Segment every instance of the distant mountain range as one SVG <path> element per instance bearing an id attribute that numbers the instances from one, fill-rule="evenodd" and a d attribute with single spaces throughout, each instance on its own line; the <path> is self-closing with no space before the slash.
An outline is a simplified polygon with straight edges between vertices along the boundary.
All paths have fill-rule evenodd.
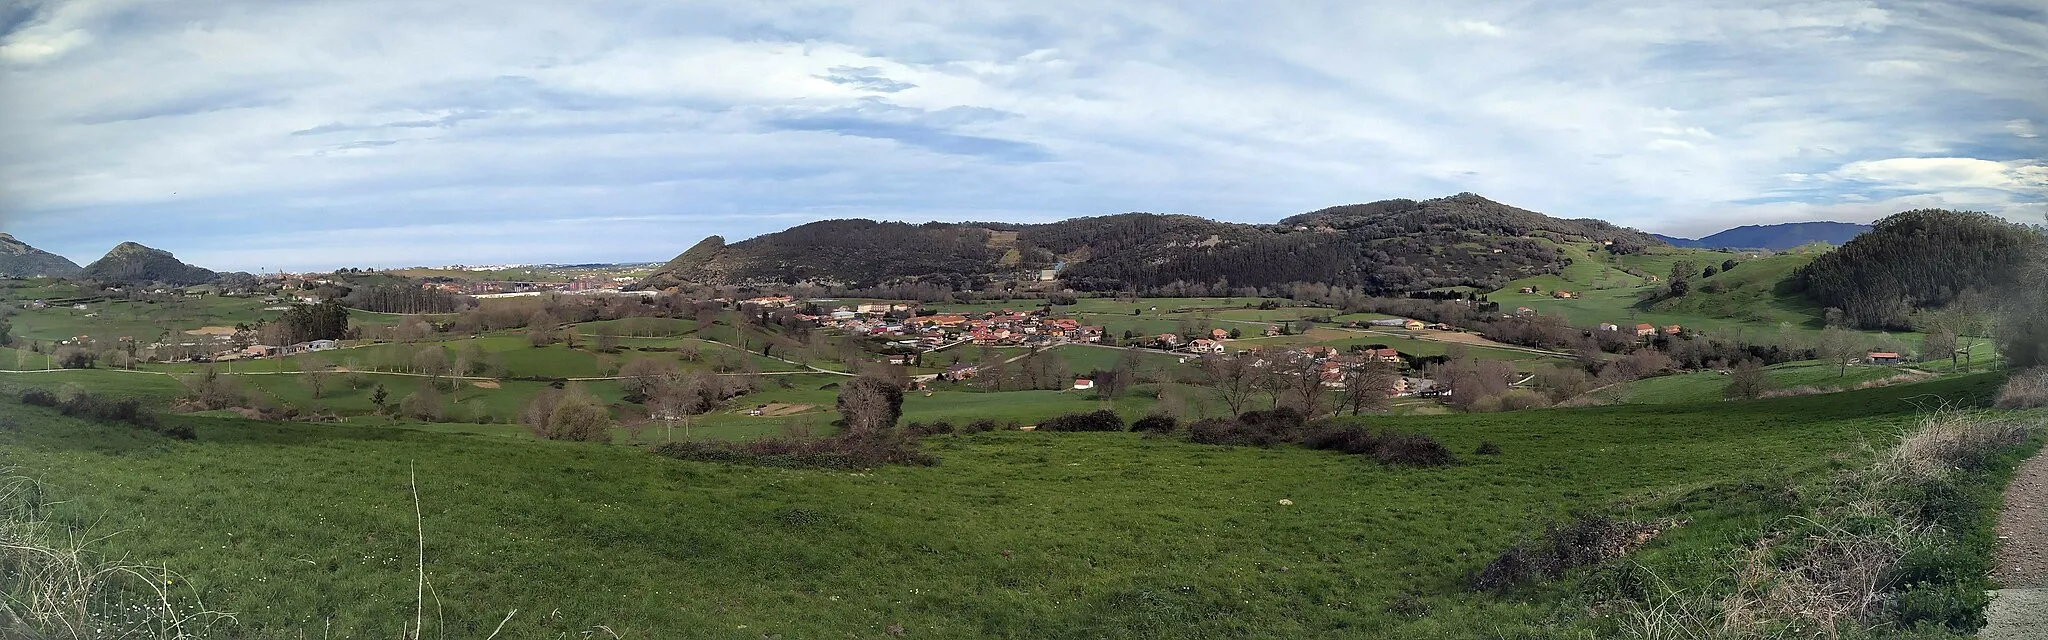
<path id="1" fill-rule="evenodd" d="M 1138 213 L 1079 218 L 1045 224 L 961 223 L 910 224 L 856 220 L 821 221 L 731 244 L 716 236 L 705 239 L 636 285 L 643 289 L 665 289 L 682 285 L 756 285 L 805 283 L 862 287 L 928 284 L 977 288 L 993 280 L 1057 279 L 1067 287 L 1085 291 L 1138 290 L 1221 296 L 1250 287 L 1278 287 L 1311 282 L 1388 294 L 1454 286 L 1494 288 L 1514 279 L 1561 272 L 1571 262 L 1557 244 L 1576 241 L 1628 253 L 1664 244 L 1647 234 L 1596 220 L 1563 220 L 1467 194 L 1420 201 L 1402 199 L 1327 208 L 1264 225 L 1223 222 L 1193 216 Z"/>
<path id="2" fill-rule="evenodd" d="M 1753 225 L 1738 227 L 1697 239 L 1679 238 L 1652 234 L 1656 238 L 1674 246 L 1691 248 L 1714 249 L 1726 248 L 1784 250 L 1818 242 L 1839 246 L 1872 229 L 1869 225 L 1835 222 L 1802 222 L 1770 225 Z"/>
<path id="3" fill-rule="evenodd" d="M 160 283 L 176 286 L 190 286 L 214 281 L 219 276 L 215 272 L 183 263 L 171 253 L 132 242 L 125 242 L 110 250 L 104 257 L 83 268 L 81 276 L 95 280 L 113 283 Z"/>
<path id="4" fill-rule="evenodd" d="M 18 240 L 10 234 L 0 232 L 0 276 L 13 277 L 70 277 L 78 275 L 82 268 L 67 258 L 38 249 Z"/>

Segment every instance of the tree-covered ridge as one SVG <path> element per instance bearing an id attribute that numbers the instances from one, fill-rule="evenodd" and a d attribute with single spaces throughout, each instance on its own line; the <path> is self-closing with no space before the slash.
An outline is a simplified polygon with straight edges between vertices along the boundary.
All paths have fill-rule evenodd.
<path id="1" fill-rule="evenodd" d="M 132 242 L 124 242 L 113 249 L 103 257 L 84 268 L 82 274 L 86 278 L 103 282 L 136 284 L 159 283 L 176 286 L 184 286 L 211 282 L 218 277 L 215 272 L 181 262 L 171 253 Z"/>
<path id="2" fill-rule="evenodd" d="M 2020 286 L 2030 257 L 2040 251 L 2048 240 L 2039 229 L 2014 224 L 1986 213 L 1925 209 L 1896 214 L 1876 223 L 1872 230 L 1819 257 L 1797 274 L 1798 282 L 1813 299 L 1840 312 L 1841 320 L 1856 327 L 1879 329 L 1909 329 L 1916 311 L 1943 308 L 1972 292 L 1996 296 Z"/>
<path id="3" fill-rule="evenodd" d="M 1038 225 L 880 223 L 861 219 L 813 223 L 729 245 L 714 237 L 689 250 L 640 285 L 662 289 L 681 284 L 761 284 L 810 282 L 872 286 L 917 281 L 971 286 L 1063 264 L 1058 278 L 1076 290 L 1147 290 L 1176 285 L 1260 287 L 1306 282 L 1392 293 L 1448 286 L 1493 287 L 1514 279 L 1561 271 L 1570 262 L 1557 242 L 1612 243 L 1610 250 L 1627 253 L 1660 243 L 1646 234 L 1591 220 L 1561 220 L 1467 194 L 1425 201 L 1397 200 L 1329 208 L 1266 225 L 1221 222 L 1192 216 L 1136 213 L 1080 218 Z"/>

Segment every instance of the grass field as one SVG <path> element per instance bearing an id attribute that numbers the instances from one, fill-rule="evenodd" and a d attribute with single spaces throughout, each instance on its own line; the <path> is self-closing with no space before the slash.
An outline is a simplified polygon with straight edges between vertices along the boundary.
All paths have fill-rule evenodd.
<path id="1" fill-rule="evenodd" d="M 1716 372 L 1705 371 L 1643 379 L 1600 392 L 1602 396 L 1613 397 L 1632 404 L 1671 404 L 1712 402 L 1722 400 L 1731 377 Z M 1906 370 L 1900 367 L 1857 365 L 1848 367 L 1845 372 L 1837 367 L 1817 362 L 1796 362 L 1765 368 L 1772 389 L 1779 390 L 1807 387 L 1828 391 L 1851 389 L 1861 384 L 1908 375 Z"/>
<path id="2" fill-rule="evenodd" d="M 894 624 L 913 637 L 1076 638 L 1599 637 L 1614 621 L 1590 618 L 1571 581 L 1536 595 L 1497 597 L 1466 592 L 1463 578 L 1548 517 L 1626 502 L 1692 522 L 1651 543 L 1634 561 L 1668 576 L 1711 570 L 1749 527 L 1781 517 L 1751 502 L 1711 498 L 1838 468 L 1862 441 L 1887 439 L 1914 414 L 1913 396 L 1981 399 L 1997 380 L 1980 376 L 1840 395 L 1731 404 L 1630 407 L 1475 416 L 1374 419 L 1380 425 L 1431 433 L 1462 454 L 1487 439 L 1505 452 L 1446 469 L 1401 471 L 1322 451 L 1205 447 L 1126 434 L 997 433 L 929 439 L 939 466 L 843 473 L 726 466 L 661 459 L 628 447 L 565 444 L 391 427 L 265 424 L 226 418 L 177 417 L 200 431 L 196 442 L 171 441 L 0 401 L 0 465 L 48 482 L 51 520 L 94 533 L 126 532 L 101 543 L 104 554 L 165 564 L 212 605 L 235 612 L 246 635 L 281 638 L 395 637 L 413 619 L 416 535 L 410 479 L 416 472 L 429 579 L 428 636 L 482 637 L 513 608 L 507 637 L 580 637 L 600 624 L 624 637 L 879 637 Z M 991 402 L 1064 403 L 1059 393 L 985 395 Z M 961 398 L 944 403 L 966 417 L 1010 410 Z"/>

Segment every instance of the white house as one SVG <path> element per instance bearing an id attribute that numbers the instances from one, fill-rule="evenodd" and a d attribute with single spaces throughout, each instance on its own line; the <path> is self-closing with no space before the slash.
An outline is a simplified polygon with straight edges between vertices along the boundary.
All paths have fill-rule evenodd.
<path id="1" fill-rule="evenodd" d="M 1089 390 L 1094 388 L 1094 382 L 1092 379 L 1084 378 L 1080 378 L 1075 380 L 1073 388 L 1076 390 Z"/>

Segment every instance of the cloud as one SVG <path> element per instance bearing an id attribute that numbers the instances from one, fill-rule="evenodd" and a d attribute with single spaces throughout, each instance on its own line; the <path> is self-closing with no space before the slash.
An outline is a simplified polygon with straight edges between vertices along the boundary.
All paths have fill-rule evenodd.
<path id="1" fill-rule="evenodd" d="M 1892 158 L 1883 160 L 1861 161 L 1848 164 L 1832 174 L 1840 179 L 1874 184 L 1883 189 L 1932 192 L 1960 189 L 1986 189 L 2038 195 L 2048 194 L 2048 165 L 2038 161 L 1999 162 L 1972 158 Z"/>
<path id="2" fill-rule="evenodd" d="M 1791 3 L 1733 0 L 1700 6 L 1603 0 L 1565 5 L 1484 0 L 1415 8 L 1317 0 L 1259 12 L 1196 3 L 831 1 L 797 7 L 774 3 L 544 2 L 537 0 L 313 3 L 57 0 L 0 20 L 0 210 L 8 230 L 30 241 L 90 257 L 127 238 L 207 256 L 222 268 L 425 262 L 530 261 L 666 258 L 713 232 L 734 239 L 826 217 L 1041 220 L 1142 209 L 1261 222 L 1333 204 L 1471 191 L 1534 210 L 1694 235 L 1734 224 L 1839 217 L 1863 221 L 1904 208 L 1951 205 L 2037 221 L 2042 204 L 2039 77 L 2048 77 L 2048 28 L 2033 0 L 1917 4 L 1830 0 Z M 278 228 L 292 230 L 290 245 L 270 245 Z"/>
<path id="3" fill-rule="evenodd" d="M 916 84 L 892 80 L 882 75 L 878 67 L 861 67 L 839 66 L 829 69 L 830 73 L 818 76 L 832 83 L 856 87 L 866 90 L 887 93 L 894 93 L 916 88 Z"/>
<path id="4" fill-rule="evenodd" d="M 1506 35 L 1506 30 L 1498 26 L 1483 20 L 1458 20 L 1448 24 L 1447 28 L 1452 34 L 1474 35 L 1490 37 L 1500 37 Z"/>

